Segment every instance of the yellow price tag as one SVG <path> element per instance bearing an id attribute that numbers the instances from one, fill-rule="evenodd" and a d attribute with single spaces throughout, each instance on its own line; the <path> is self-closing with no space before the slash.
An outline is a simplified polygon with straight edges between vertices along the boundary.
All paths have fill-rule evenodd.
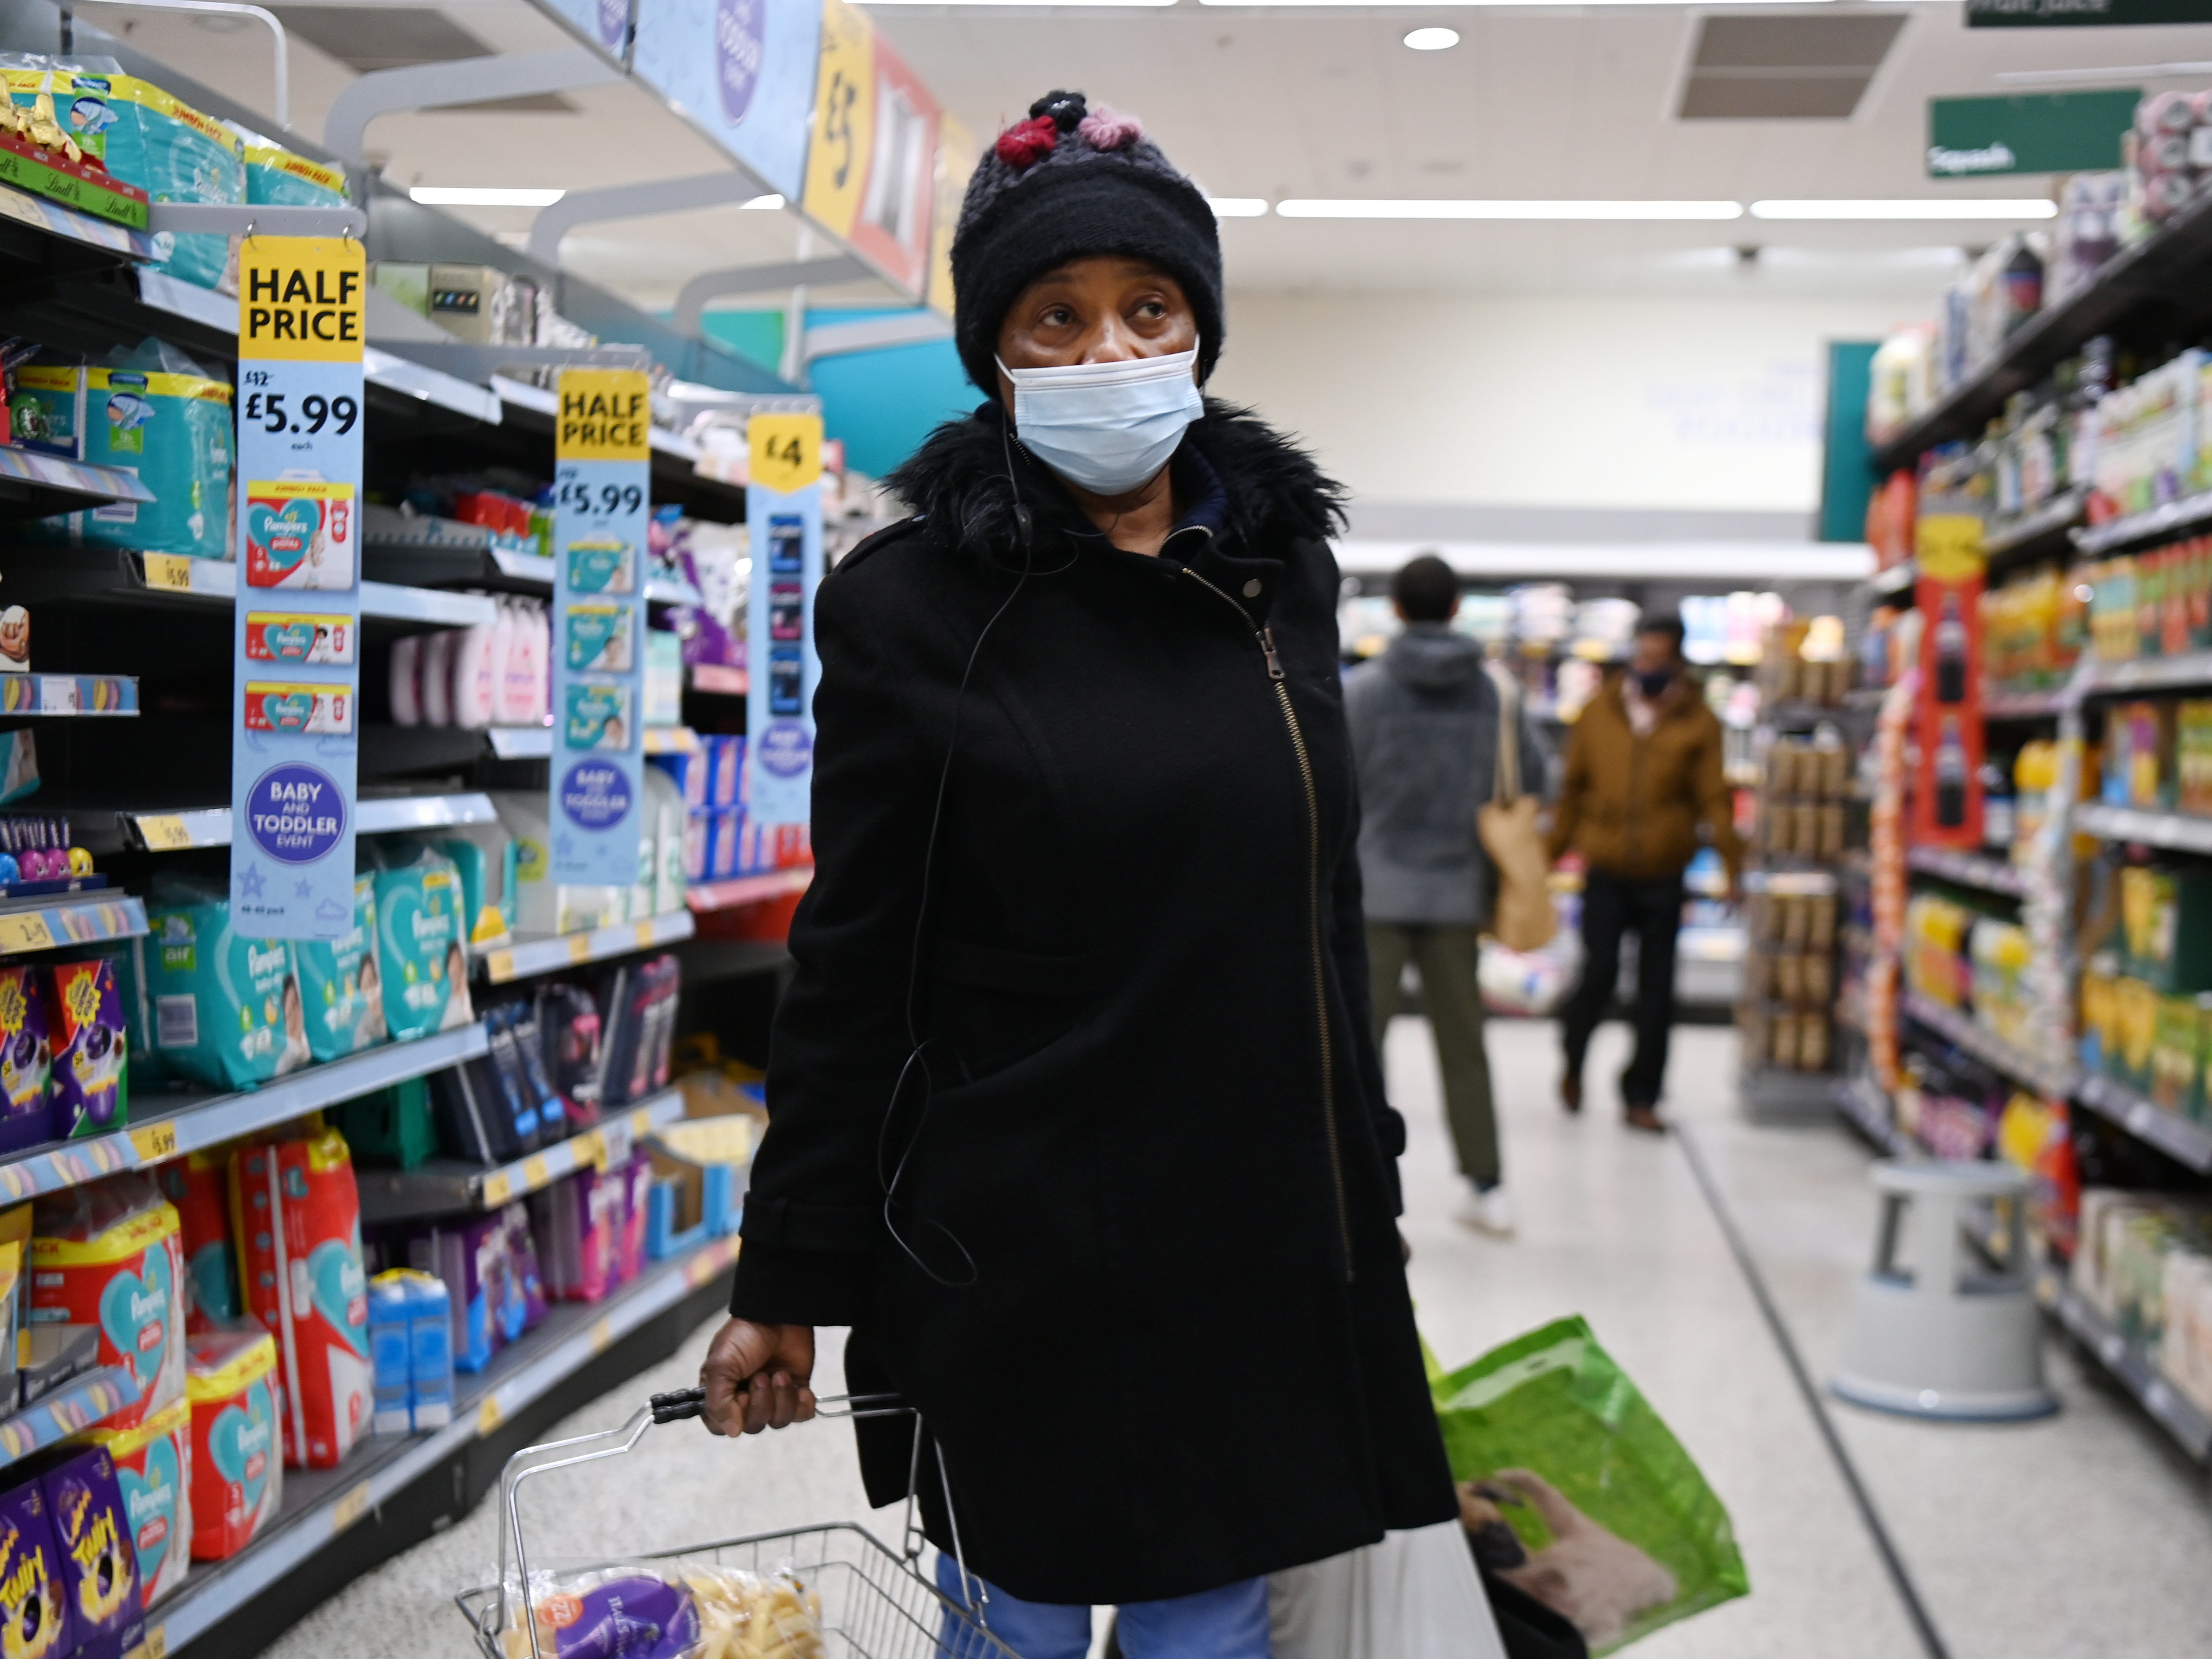
<path id="1" fill-rule="evenodd" d="M 592 957 L 592 936 L 587 933 L 572 934 L 568 937 L 568 952 L 571 963 L 580 964 L 590 961 Z"/>
<path id="2" fill-rule="evenodd" d="M 630 1127 L 633 1137 L 641 1138 L 649 1133 L 653 1127 L 650 1111 L 645 1108 L 639 1108 L 633 1110 L 630 1115 Z"/>
<path id="3" fill-rule="evenodd" d="M 53 948 L 57 942 L 46 915 L 33 912 L 0 915 L 0 954 L 21 952 Z"/>
<path id="4" fill-rule="evenodd" d="M 158 1162 L 175 1157 L 178 1152 L 178 1136 L 173 1121 L 160 1121 L 131 1128 L 129 1134 L 139 1163 L 144 1164 Z"/>
<path id="5" fill-rule="evenodd" d="M 143 556 L 145 584 L 150 589 L 188 592 L 192 591 L 192 559 L 184 556 L 149 553 Z"/>
<path id="6" fill-rule="evenodd" d="M 589 1338 L 592 1352 L 595 1355 L 604 1352 L 611 1344 L 612 1334 L 610 1321 L 604 1316 L 596 1321 L 591 1329 Z"/>
<path id="7" fill-rule="evenodd" d="M 643 370 L 562 368 L 556 380 L 559 410 L 556 426 L 556 461 L 607 460 L 646 463 L 650 459 L 649 379 Z"/>
<path id="8" fill-rule="evenodd" d="M 153 1626 L 146 1628 L 142 1642 L 126 1656 L 126 1659 L 167 1659 L 166 1626 Z"/>
<path id="9" fill-rule="evenodd" d="M 1921 517 L 1915 526 L 1916 556 L 1922 574 L 1942 580 L 1961 581 L 1982 572 L 1984 565 L 1983 520 L 1976 515 L 1966 514 L 1937 514 Z"/>
<path id="10" fill-rule="evenodd" d="M 331 1514 L 331 1529 L 333 1534 L 343 1533 L 360 1520 L 370 1507 L 370 1488 L 368 1481 L 362 1481 L 344 1494 L 334 1505 Z"/>
<path id="11" fill-rule="evenodd" d="M 137 817 L 136 823 L 142 840 L 149 851 L 175 851 L 190 849 L 194 843 L 182 817 L 175 815 L 147 815 Z"/>
<path id="12" fill-rule="evenodd" d="M 817 482 L 821 473 L 822 416 L 813 414 L 760 414 L 751 416 L 747 426 L 751 483 L 767 489 L 788 494 Z"/>
<path id="13" fill-rule="evenodd" d="M 573 1143 L 575 1159 L 579 1165 L 587 1165 L 604 1172 L 607 1166 L 607 1150 L 604 1136 L 599 1130 L 592 1130 L 576 1137 Z"/>
<path id="14" fill-rule="evenodd" d="M 544 1156 L 532 1156 L 526 1160 L 523 1168 L 525 1191 L 535 1191 L 550 1183 L 551 1173 Z"/>
<path id="15" fill-rule="evenodd" d="M 487 970 L 489 979 L 494 982 L 503 982 L 514 977 L 514 963 L 513 951 L 507 950 L 501 950 L 490 953 L 487 958 Z"/>
<path id="16" fill-rule="evenodd" d="M 488 1437 L 500 1428 L 505 1420 L 505 1414 L 495 1395 L 486 1395 L 479 1407 L 477 1421 L 479 1437 Z"/>
<path id="17" fill-rule="evenodd" d="M 641 949 L 651 947 L 656 941 L 656 930 L 653 923 L 648 921 L 635 923 L 634 935 L 637 946 Z"/>
<path id="18" fill-rule="evenodd" d="M 502 1206 L 509 1200 L 513 1188 L 512 1177 L 508 1171 L 501 1169 L 485 1176 L 483 1187 L 483 1202 L 486 1208 L 495 1208 Z"/>
<path id="19" fill-rule="evenodd" d="M 366 258 L 362 243 L 352 238 L 253 236 L 241 241 L 238 258 L 239 354 L 241 359 L 349 362 L 363 361 Z M 259 418 L 257 407 L 242 410 L 244 419 Z M 273 420 L 270 430 L 282 429 Z"/>

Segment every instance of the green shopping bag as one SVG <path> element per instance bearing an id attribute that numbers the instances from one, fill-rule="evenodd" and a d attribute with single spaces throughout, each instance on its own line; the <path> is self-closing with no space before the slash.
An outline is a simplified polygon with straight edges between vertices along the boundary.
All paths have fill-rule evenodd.
<path id="1" fill-rule="evenodd" d="M 1686 1453 L 1577 1316 L 1521 1336 L 1448 1376 L 1430 1358 L 1431 1388 L 1468 1531 L 1483 1566 L 1557 1610 L 1577 1626 L 1594 1655 L 1609 1652 L 1664 1625 L 1749 1591 L 1727 1512 Z"/>

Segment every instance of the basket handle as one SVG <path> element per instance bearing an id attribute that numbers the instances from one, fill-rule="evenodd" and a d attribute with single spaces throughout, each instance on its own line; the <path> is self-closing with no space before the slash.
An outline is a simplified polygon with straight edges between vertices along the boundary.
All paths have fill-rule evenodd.
<path id="1" fill-rule="evenodd" d="M 650 1395 L 649 1407 L 652 1421 L 658 1425 L 702 1416 L 706 1395 L 702 1388 L 694 1388 Z"/>

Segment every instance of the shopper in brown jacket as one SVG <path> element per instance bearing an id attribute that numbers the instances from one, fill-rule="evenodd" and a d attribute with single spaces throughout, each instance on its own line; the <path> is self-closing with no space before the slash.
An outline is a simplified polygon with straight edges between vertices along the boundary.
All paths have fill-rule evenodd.
<path id="1" fill-rule="evenodd" d="M 1555 859 L 1571 848 L 1587 862 L 1581 925 L 1584 956 L 1580 981 L 1563 1011 L 1563 1103 L 1571 1113 L 1581 1108 L 1582 1070 L 1590 1037 L 1609 1004 L 1619 977 L 1620 938 L 1632 927 L 1639 939 L 1635 1055 L 1620 1082 L 1628 1124 L 1656 1133 L 1663 1127 L 1656 1110 L 1667 1062 L 1676 945 L 1683 900 L 1682 872 L 1698 849 L 1700 823 L 1727 866 L 1732 896 L 1736 890 L 1741 848 L 1732 825 L 1732 799 L 1723 775 L 1721 727 L 1684 670 L 1681 623 L 1674 617 L 1650 617 L 1641 622 L 1627 670 L 1613 674 L 1572 726 L 1549 848 Z"/>

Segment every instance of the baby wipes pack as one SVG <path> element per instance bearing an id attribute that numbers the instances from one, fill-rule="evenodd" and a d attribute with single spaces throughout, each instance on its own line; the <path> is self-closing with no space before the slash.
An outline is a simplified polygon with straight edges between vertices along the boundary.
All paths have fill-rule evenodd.
<path id="1" fill-rule="evenodd" d="M 143 1604 L 139 1572 L 126 1512 L 113 1462 L 106 1448 L 94 1444 L 76 1451 L 41 1475 L 41 1484 L 58 1547 L 64 1590 L 82 1656 L 121 1655 L 126 1632 L 138 1624 Z"/>
<path id="2" fill-rule="evenodd" d="M 246 198 L 249 204 L 324 207 L 345 205 L 347 198 L 343 172 L 314 161 L 279 147 L 248 142 L 243 147 Z"/>
<path id="3" fill-rule="evenodd" d="M 276 1403 L 276 1346 L 266 1331 L 245 1321 L 240 1328 L 198 1333 L 188 1339 L 187 1397 L 191 1413 L 191 1447 L 184 1469 L 190 1497 L 190 1557 L 195 1560 L 222 1561 L 244 1548 L 277 1513 L 283 1492 Z"/>
<path id="4" fill-rule="evenodd" d="M 181 1395 L 183 1390 L 185 1310 L 179 1218 L 148 1176 L 133 1172 L 40 1199 L 34 1213 L 31 1310 L 32 1322 L 96 1326 L 99 1364 L 130 1368 L 140 1389 L 138 1401 L 107 1420 L 110 1428 L 134 1427 Z"/>
<path id="5" fill-rule="evenodd" d="M 375 872 L 374 900 L 377 923 L 378 957 L 386 1021 L 392 1040 L 402 1041 L 469 1023 L 474 1018 L 469 992 L 464 927 L 465 893 L 453 861 L 428 847 L 403 842 L 384 854 L 395 861 Z"/>
<path id="6" fill-rule="evenodd" d="M 121 1431 L 102 1427 L 88 1431 L 84 1438 L 102 1448 L 111 1460 L 137 1570 L 140 1608 L 149 1607 L 183 1583 L 191 1560 L 191 1512 L 189 1498 L 192 1448 L 191 1402 L 188 1397 L 178 1399 L 135 1428 Z M 191 1387 L 189 1346 L 187 1351 L 187 1392 Z"/>
<path id="7" fill-rule="evenodd" d="M 149 904 L 146 990 L 154 1012 L 156 1048 L 167 1067 L 210 1086 L 231 1091 L 249 1089 L 310 1060 L 309 1036 L 288 942 L 246 938 L 233 932 L 228 895 L 204 884 L 158 884 Z"/>
<path id="8" fill-rule="evenodd" d="M 40 91 L 49 91 L 71 137 L 118 179 L 143 189 L 152 202 L 235 204 L 246 201 L 243 145 L 223 125 L 134 76 L 56 69 L 8 69 L 4 73 L 11 100 L 21 106 L 33 104 Z M 204 288 L 217 288 L 229 274 L 234 283 L 228 239 L 222 234 L 156 234 L 152 239 L 157 256 L 154 268 Z"/>
<path id="9" fill-rule="evenodd" d="M 127 1122 L 127 1040 L 117 977 L 112 959 L 101 957 L 54 965 L 52 969 L 51 1097 L 52 1128 L 58 1137 L 76 1138 L 106 1134 Z"/>
<path id="10" fill-rule="evenodd" d="M 35 1478 L 0 1494 L 0 1620 L 9 1659 L 65 1659 L 77 1649 L 76 1632 L 70 1611 L 62 1565 L 41 1485 Z"/>
<path id="11" fill-rule="evenodd" d="M 326 1128 L 303 1137 L 240 1149 L 232 1158 L 233 1230 L 240 1245 L 246 1310 L 278 1338 L 283 1402 L 283 1443 L 287 1463 L 314 1468 L 335 1467 L 370 1426 L 374 1397 L 366 1279 L 361 1250 L 358 1196 L 348 1147 L 337 1130 Z"/>
<path id="12" fill-rule="evenodd" d="M 186 1324 L 191 1331 L 235 1320 L 240 1313 L 237 1261 L 230 1235 L 228 1177 L 229 1154 L 221 1150 L 197 1151 L 159 1166 L 155 1175 L 163 1194 L 178 1212 L 186 1291 Z"/>
<path id="13" fill-rule="evenodd" d="M 313 1058 L 319 1062 L 338 1059 L 382 1041 L 386 1030 L 373 945 L 376 934 L 375 881 L 372 872 L 360 872 L 355 878 L 352 923 L 347 933 L 334 940 L 293 940 L 292 946 L 305 1013 L 308 1043 Z"/>
<path id="14" fill-rule="evenodd" d="M 46 974 L 34 967 L 15 966 L 0 969 L 0 1152 L 18 1150 L 55 1137 L 49 1099 L 50 1054 Z"/>

